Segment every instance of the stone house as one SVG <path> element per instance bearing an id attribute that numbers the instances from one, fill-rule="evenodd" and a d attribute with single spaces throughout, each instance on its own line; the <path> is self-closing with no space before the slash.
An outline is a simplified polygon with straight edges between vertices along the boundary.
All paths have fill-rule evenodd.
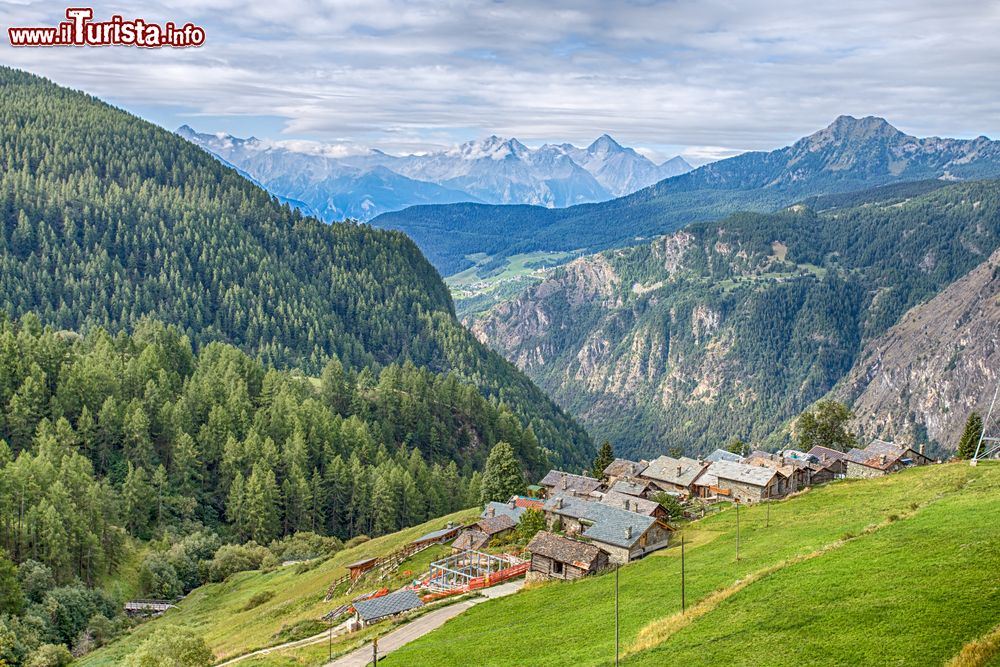
<path id="1" fill-rule="evenodd" d="M 531 564 L 526 579 L 529 582 L 545 579 L 562 579 L 566 580 L 577 579 L 604 569 L 608 564 L 608 557 L 606 553 L 594 545 L 553 534 L 542 530 L 531 541 L 527 546 L 527 550 L 531 555 Z"/>
<path id="2" fill-rule="evenodd" d="M 805 488 L 811 484 L 811 470 L 804 461 L 789 458 L 776 454 L 760 451 L 754 451 L 742 461 L 747 465 L 768 467 L 778 472 L 783 483 L 782 487 L 785 493 L 792 493 Z"/>
<path id="3" fill-rule="evenodd" d="M 498 509 L 494 506 L 510 509 L 507 503 L 490 503 L 484 510 L 484 517 L 477 522 L 460 533 L 452 546 L 452 553 L 467 550 L 480 550 L 488 546 L 491 540 L 507 535 L 515 529 L 517 522 L 510 513 Z M 520 507 L 520 512 L 523 513 L 524 509 Z"/>
<path id="4" fill-rule="evenodd" d="M 647 466 L 647 462 L 636 462 L 624 459 L 615 459 L 612 463 L 607 466 L 603 472 L 603 477 L 608 485 L 610 486 L 619 480 L 632 480 L 639 476 Z"/>
<path id="5" fill-rule="evenodd" d="M 870 478 L 882 476 L 911 466 L 926 465 L 933 463 L 932 459 L 924 455 L 923 450 L 917 451 L 906 445 L 898 445 L 883 440 L 875 439 L 864 449 L 855 448 L 849 451 L 846 456 L 846 477 L 851 478 Z"/>
<path id="6" fill-rule="evenodd" d="M 840 479 L 846 477 L 846 460 L 848 455 L 844 452 L 821 446 L 814 446 L 808 453 L 822 468 L 832 475 L 833 479 Z"/>
<path id="7" fill-rule="evenodd" d="M 641 498 L 648 498 L 651 492 L 651 486 L 650 482 L 640 479 L 631 480 L 623 479 L 619 479 L 609 486 L 609 491 Z"/>
<path id="8" fill-rule="evenodd" d="M 551 497 L 555 495 L 566 495 L 571 494 L 581 496 L 587 496 L 601 487 L 601 482 L 593 478 L 581 475 L 576 475 L 552 469 L 539 483 L 545 490 L 546 497 Z"/>
<path id="9" fill-rule="evenodd" d="M 547 524 L 550 530 L 560 529 L 570 536 L 578 536 L 589 541 L 607 553 L 610 561 L 623 564 L 642 557 L 651 552 L 667 546 L 672 528 L 669 524 L 652 516 L 648 516 L 616 507 L 571 496 L 557 496 L 546 501 L 545 510 Z"/>
<path id="10" fill-rule="evenodd" d="M 687 495 L 692 495 L 694 491 L 694 484 L 698 478 L 707 468 L 710 464 L 686 457 L 674 458 L 667 456 L 661 456 L 649 462 L 640 477 L 648 481 L 659 490 Z"/>
<path id="11" fill-rule="evenodd" d="M 711 464 L 697 482 L 696 491 L 700 497 L 723 497 L 746 503 L 758 502 L 763 500 L 783 497 L 788 492 L 786 483 L 776 470 L 765 466 L 754 466 L 728 461 L 718 461 Z"/>

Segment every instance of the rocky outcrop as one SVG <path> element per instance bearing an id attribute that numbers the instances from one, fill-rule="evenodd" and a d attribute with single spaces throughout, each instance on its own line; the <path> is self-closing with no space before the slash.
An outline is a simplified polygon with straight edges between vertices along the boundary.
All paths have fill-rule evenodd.
<path id="1" fill-rule="evenodd" d="M 866 437 L 880 437 L 913 443 L 928 439 L 950 450 L 955 447 L 969 412 L 978 411 L 985 416 L 996 386 L 1000 369 L 1000 254 L 1000 250 L 966 276 L 956 281 L 931 300 L 911 310 L 891 329 L 866 345 L 857 362 L 837 392 L 840 397 L 853 402 L 855 415 L 853 427 Z"/>

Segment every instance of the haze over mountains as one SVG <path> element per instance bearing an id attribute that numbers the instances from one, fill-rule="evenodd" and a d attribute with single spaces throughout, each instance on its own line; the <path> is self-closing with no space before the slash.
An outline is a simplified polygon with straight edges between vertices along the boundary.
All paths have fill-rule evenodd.
<path id="1" fill-rule="evenodd" d="M 274 193 L 315 216 L 331 222 L 351 218 L 366 221 L 384 212 L 399 210 L 413 205 L 476 202 L 492 204 L 531 204 L 547 207 L 562 207 L 588 202 L 599 202 L 636 191 L 657 181 L 689 171 L 692 167 L 679 156 L 658 165 L 632 149 L 623 147 L 605 133 L 585 149 L 564 143 L 531 149 L 517 140 L 491 136 L 483 140 L 467 142 L 451 149 L 422 155 L 395 156 L 373 149 L 358 155 L 343 155 L 330 146 L 276 142 L 197 132 L 185 124 L 176 132 L 242 171 Z"/>
<path id="2" fill-rule="evenodd" d="M 626 245 L 674 231 L 692 222 L 716 220 L 736 211 L 772 211 L 810 196 L 858 190 L 891 183 L 936 178 L 955 180 L 987 177 L 1000 174 L 1000 143 L 984 137 L 970 140 L 913 137 L 900 131 L 882 118 L 840 116 L 829 126 L 780 149 L 768 152 L 752 152 L 712 163 L 614 200 L 559 209 L 536 207 L 498 207 L 466 203 L 411 208 L 381 216 L 373 221 L 373 225 L 402 230 L 412 237 L 445 276 L 470 266 L 466 256 L 480 251 L 498 258 L 535 250 L 566 251 L 584 248 L 592 252 L 611 247 Z"/>

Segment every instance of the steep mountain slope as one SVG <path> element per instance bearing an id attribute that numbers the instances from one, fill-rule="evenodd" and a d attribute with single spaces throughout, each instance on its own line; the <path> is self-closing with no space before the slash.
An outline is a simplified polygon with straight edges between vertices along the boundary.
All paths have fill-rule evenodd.
<path id="1" fill-rule="evenodd" d="M 546 207 L 563 207 L 586 202 L 602 201 L 637 190 L 663 178 L 691 169 L 679 156 L 659 166 L 629 148 L 624 148 L 605 134 L 585 150 L 566 144 L 529 149 L 517 140 L 492 136 L 481 141 L 470 141 L 449 150 L 421 155 L 393 156 L 378 150 L 343 155 L 331 146 L 279 143 L 196 132 L 185 124 L 176 133 L 243 171 L 278 196 L 303 203 L 304 211 L 328 221 L 339 221 L 348 217 L 366 221 L 386 211 L 396 211 L 413 205 L 470 202 L 535 204 Z"/>
<path id="2" fill-rule="evenodd" d="M 851 196 L 851 205 L 817 213 L 802 205 L 774 214 L 738 214 L 720 222 L 695 225 L 650 243 L 578 259 L 474 323 L 474 333 L 518 365 L 589 426 L 597 438 L 611 437 L 620 452 L 641 457 L 677 445 L 691 452 L 706 451 L 737 435 L 757 443 L 767 440 L 788 419 L 831 390 L 851 369 L 864 343 L 887 331 L 902 315 L 984 261 L 1000 243 L 1000 181 L 978 181 L 938 188 L 913 198 L 908 194 L 918 186 L 893 186 Z"/>
<path id="3" fill-rule="evenodd" d="M 15 317 L 31 311 L 58 328 L 80 330 L 101 326 L 113 331 L 132 328 L 147 315 L 181 327 L 198 348 L 211 341 L 230 342 L 271 365 L 317 374 L 332 354 L 354 370 L 408 361 L 436 372 L 455 372 L 493 400 L 506 402 L 555 457 L 577 462 L 587 460 L 590 441 L 584 432 L 511 365 L 483 347 L 456 321 L 447 287 L 407 237 L 352 224 L 327 225 L 298 214 L 185 140 L 91 98 L 19 71 L 0 68 L 0 163 L 7 165 L 0 177 L 0 305 Z"/>
<path id="4" fill-rule="evenodd" d="M 996 386 L 1000 364 L 1000 251 L 991 257 L 926 303 L 913 308 L 892 328 L 866 345 L 855 365 L 838 390 L 839 396 L 853 404 L 855 413 L 853 428 L 866 435 L 889 435 L 914 441 L 928 439 L 955 447 L 969 411 L 977 410 L 985 417 Z"/>
<path id="5" fill-rule="evenodd" d="M 692 222 L 714 220 L 736 211 L 771 211 L 811 196 L 863 189 L 891 183 L 935 178 L 968 179 L 1000 175 L 1000 142 L 987 139 L 963 140 L 913 137 L 898 131 L 881 118 L 858 119 L 842 116 L 828 127 L 788 146 L 771 152 L 753 152 L 712 163 L 612 201 L 554 210 L 532 207 L 509 208 L 464 204 L 418 207 L 380 216 L 373 221 L 375 226 L 402 230 L 412 237 L 441 272 L 448 276 L 469 266 L 466 255 L 481 252 L 500 257 L 537 250 L 556 251 L 587 249 L 592 252 L 605 248 L 629 244 L 677 229 Z"/>

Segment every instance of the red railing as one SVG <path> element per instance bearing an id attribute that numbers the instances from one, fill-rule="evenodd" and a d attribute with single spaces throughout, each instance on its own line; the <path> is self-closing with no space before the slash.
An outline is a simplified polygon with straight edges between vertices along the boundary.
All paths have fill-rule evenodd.
<path id="1" fill-rule="evenodd" d="M 493 586 L 523 575 L 530 569 L 530 562 L 526 562 L 486 575 L 471 579 L 467 585 L 452 590 L 435 592 L 421 597 L 424 602 L 428 602 Z"/>

